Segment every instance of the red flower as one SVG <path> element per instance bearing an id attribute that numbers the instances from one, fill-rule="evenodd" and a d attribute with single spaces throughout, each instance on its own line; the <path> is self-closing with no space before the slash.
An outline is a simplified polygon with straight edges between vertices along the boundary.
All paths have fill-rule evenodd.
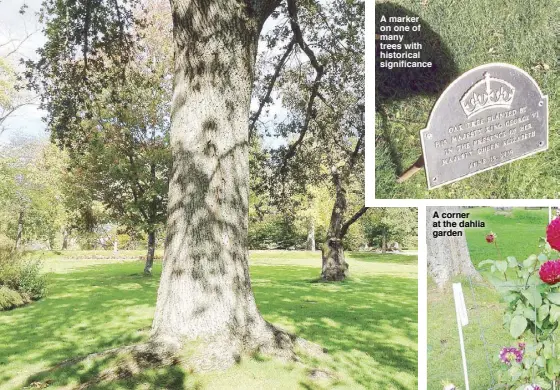
<path id="1" fill-rule="evenodd" d="M 560 282 L 560 259 L 555 260 L 551 260 L 546 262 L 540 267 L 539 274 L 541 280 L 547 284 L 552 285 Z"/>
<path id="2" fill-rule="evenodd" d="M 560 217 L 552 220 L 547 227 L 546 231 L 546 235 L 547 241 L 553 249 L 560 251 Z"/>
<path id="3" fill-rule="evenodd" d="M 490 234 L 486 235 L 485 240 L 486 238 L 487 243 L 491 243 L 495 241 L 496 236 L 495 234 L 491 232 Z"/>

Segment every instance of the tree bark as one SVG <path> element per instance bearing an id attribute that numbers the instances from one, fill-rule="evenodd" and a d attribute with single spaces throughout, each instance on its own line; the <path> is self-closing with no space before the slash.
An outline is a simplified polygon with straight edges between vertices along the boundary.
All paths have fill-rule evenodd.
<path id="1" fill-rule="evenodd" d="M 347 208 L 346 191 L 342 184 L 341 176 L 333 169 L 332 177 L 336 190 L 336 197 L 331 215 L 329 227 L 327 234 L 327 238 L 322 248 L 322 271 L 321 276 L 324 281 L 343 281 L 348 275 L 348 271 L 349 267 L 344 258 L 344 251 L 342 243 L 343 233 L 343 219 Z"/>
<path id="2" fill-rule="evenodd" d="M 68 233 L 68 229 L 66 228 L 64 228 L 63 233 L 62 247 L 60 248 L 63 250 L 67 250 L 68 246 L 68 238 L 69 234 Z"/>
<path id="3" fill-rule="evenodd" d="M 203 339 L 207 356 L 201 359 L 201 366 L 230 365 L 239 359 L 240 353 L 256 349 L 267 350 L 268 346 L 291 343 L 261 318 L 252 291 L 248 268 L 248 121 L 258 38 L 262 24 L 275 7 L 276 1 L 253 2 L 236 0 L 171 0 L 174 29 L 175 68 L 170 137 L 173 160 L 169 189 L 166 247 L 152 330 L 151 343 L 167 350 L 177 350 L 186 340 Z M 258 4 L 253 8 L 248 4 Z"/>
<path id="4" fill-rule="evenodd" d="M 147 254 L 145 266 L 144 270 L 144 274 L 148 275 L 152 275 L 152 271 L 154 259 L 155 247 L 156 242 L 155 231 L 148 232 Z"/>
<path id="5" fill-rule="evenodd" d="M 387 251 L 387 240 L 386 229 L 384 228 L 382 232 L 382 252 L 384 255 Z"/>
<path id="6" fill-rule="evenodd" d="M 309 222 L 308 229 L 308 233 L 306 245 L 306 249 L 309 251 L 315 251 L 316 247 L 315 240 L 315 224 L 313 219 L 311 218 Z"/>
<path id="7" fill-rule="evenodd" d="M 21 244 L 23 231 L 24 221 L 24 211 L 20 209 L 18 220 L 17 233 L 15 243 L 15 250 L 18 250 Z"/>
<path id="8" fill-rule="evenodd" d="M 476 270 L 472 263 L 463 229 L 458 227 L 453 229 L 457 231 L 463 232 L 462 236 L 445 236 L 434 238 L 433 233 L 436 230 L 449 230 L 442 227 L 438 228 L 434 228 L 434 222 L 443 221 L 442 213 L 454 213 L 462 211 L 459 207 L 427 207 L 427 223 L 426 227 L 427 235 L 427 260 L 428 272 L 432 277 L 440 289 L 444 288 L 451 280 L 454 277 L 460 275 L 470 277 L 476 280 L 481 279 L 480 275 Z M 439 218 L 434 218 L 435 211 L 439 214 Z M 459 222 L 461 219 L 447 219 Z"/>

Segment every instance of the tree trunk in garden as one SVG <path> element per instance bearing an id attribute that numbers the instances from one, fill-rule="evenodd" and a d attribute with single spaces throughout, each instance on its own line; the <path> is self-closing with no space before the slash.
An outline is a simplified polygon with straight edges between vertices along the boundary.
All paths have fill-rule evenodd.
<path id="1" fill-rule="evenodd" d="M 241 353 L 258 349 L 264 352 L 291 348 L 292 338 L 267 324 L 258 311 L 252 291 L 248 268 L 248 133 L 249 108 L 258 38 L 263 22 L 277 5 L 276 1 L 251 2 L 236 0 L 171 0 L 174 29 L 175 70 L 170 139 L 173 161 L 169 187 L 167 230 L 163 268 L 152 329 L 151 343 L 168 351 L 176 351 L 187 340 L 204 340 L 197 365 L 203 369 L 227 366 L 239 360 Z"/>
<path id="2" fill-rule="evenodd" d="M 382 252 L 384 255 L 387 251 L 387 240 L 386 229 L 383 229 L 382 236 Z"/>
<path id="3" fill-rule="evenodd" d="M 433 223 L 439 221 L 443 221 L 442 213 L 456 213 L 462 210 L 458 207 L 427 207 L 427 220 L 426 225 L 427 239 L 427 260 L 428 272 L 432 277 L 440 289 L 450 282 L 452 278 L 459 275 L 468 276 L 477 280 L 481 279 L 480 275 L 475 268 L 472 263 L 463 229 L 458 227 L 453 229 L 457 231 L 463 232 L 463 236 L 445 236 L 434 238 L 433 233 L 436 230 L 449 230 L 449 228 L 434 228 Z M 440 218 L 433 218 L 436 211 Z M 462 219 L 446 219 L 458 222 Z"/>
<path id="4" fill-rule="evenodd" d="M 147 256 L 144 270 L 144 274 L 149 275 L 151 275 L 153 266 L 154 257 L 156 241 L 155 232 L 151 230 L 148 234 Z"/>
<path id="5" fill-rule="evenodd" d="M 65 228 L 63 231 L 63 236 L 62 245 L 61 249 L 63 250 L 67 250 L 68 246 L 68 238 L 69 234 L 68 233 L 68 229 Z"/>
<path id="6" fill-rule="evenodd" d="M 23 231 L 24 217 L 24 212 L 22 209 L 19 213 L 18 221 L 17 232 L 15 243 L 15 250 L 19 249 L 21 243 Z"/>
<path id="7" fill-rule="evenodd" d="M 322 271 L 321 276 L 324 281 L 343 281 L 348 275 L 348 269 L 349 267 L 344 258 L 344 251 L 342 243 L 343 233 L 343 218 L 347 208 L 346 192 L 342 184 L 339 172 L 333 171 L 332 177 L 336 190 L 336 197 L 332 212 L 326 241 L 323 245 L 322 250 Z"/>
<path id="8" fill-rule="evenodd" d="M 308 229 L 308 233 L 306 245 L 306 249 L 309 251 L 315 251 L 315 246 L 316 248 L 315 241 L 315 224 L 313 220 L 314 219 L 310 219 Z"/>

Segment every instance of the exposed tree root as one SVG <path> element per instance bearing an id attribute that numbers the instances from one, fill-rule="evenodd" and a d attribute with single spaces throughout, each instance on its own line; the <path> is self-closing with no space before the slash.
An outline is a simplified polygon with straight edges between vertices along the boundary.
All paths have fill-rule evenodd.
<path id="1" fill-rule="evenodd" d="M 319 358 L 325 354 L 326 350 L 320 346 L 282 330 L 264 321 L 264 328 L 257 333 L 253 331 L 244 337 L 230 333 L 218 335 L 205 340 L 186 341 L 181 345 L 160 340 L 152 340 L 146 343 L 126 346 L 67 360 L 50 369 L 49 373 L 62 368 L 89 361 L 107 358 L 115 358 L 112 366 L 84 383 L 80 384 L 76 389 L 83 390 L 95 385 L 133 377 L 148 369 L 178 366 L 189 372 L 206 372 L 226 369 L 246 358 L 258 354 L 270 356 L 285 362 L 301 362 L 300 357 L 307 356 Z M 312 374 L 318 370 L 311 370 Z"/>

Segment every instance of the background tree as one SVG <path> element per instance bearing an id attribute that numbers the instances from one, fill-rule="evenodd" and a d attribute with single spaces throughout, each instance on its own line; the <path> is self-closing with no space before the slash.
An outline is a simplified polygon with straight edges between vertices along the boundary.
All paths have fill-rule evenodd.
<path id="1" fill-rule="evenodd" d="M 0 188 L 0 231 L 14 242 L 15 249 L 19 249 L 23 243 L 33 240 L 45 241 L 50 249 L 54 248 L 55 239 L 66 219 L 66 214 L 63 205 L 63 195 L 59 186 L 61 180 L 63 168 L 58 150 L 50 145 L 20 140 L 15 146 L 2 152 L 0 159 L 0 174 L 2 181 Z"/>
<path id="2" fill-rule="evenodd" d="M 476 279 L 480 279 L 480 275 L 473 265 L 470 257 L 466 239 L 463 228 L 459 227 L 452 229 L 463 233 L 459 236 L 445 236 L 434 238 L 433 233 L 436 229 L 442 231 L 443 227 L 439 228 L 434 228 L 434 222 L 443 220 L 442 213 L 456 213 L 462 210 L 458 207 L 442 207 L 427 207 L 427 219 L 426 223 L 427 241 L 427 258 L 428 272 L 437 284 L 438 288 L 442 289 L 452 278 L 459 275 L 466 276 Z M 452 218 L 447 220 L 462 221 L 458 218 Z M 435 213 L 438 213 L 439 217 L 434 218 Z"/>
<path id="3" fill-rule="evenodd" d="M 335 1 L 324 6 L 314 2 L 297 14 L 298 20 L 305 23 L 306 31 L 295 28 L 296 33 L 282 40 L 278 36 L 278 30 L 274 30 L 266 37 L 268 43 L 281 47 L 283 52 L 273 58 L 274 67 L 266 63 L 262 66 L 273 69 L 273 74 L 262 71 L 261 82 L 266 85 L 259 89 L 262 96 L 259 107 L 253 115 L 251 121 L 253 132 L 263 127 L 264 134 L 270 131 L 268 125 L 257 122 L 264 107 L 271 102 L 272 92 L 276 86 L 282 98 L 281 103 L 288 113 L 287 118 L 272 130 L 278 135 L 289 139 L 288 143 L 274 150 L 271 161 L 273 178 L 280 181 L 280 189 L 273 188 L 272 195 L 281 194 L 284 203 L 297 190 L 305 192 L 305 184 L 320 182 L 333 188 L 335 200 L 332 210 L 326 240 L 322 248 L 322 279 L 330 281 L 343 280 L 347 275 L 348 266 L 345 261 L 342 241 L 350 226 L 368 210 L 362 204 L 356 209 L 349 208 L 348 192 L 363 187 L 364 105 L 364 73 L 363 69 L 364 41 L 364 3 L 360 1 Z M 292 15 L 296 9 L 288 3 L 287 14 Z M 312 48 L 307 42 L 313 42 Z"/>
<path id="4" fill-rule="evenodd" d="M 365 234 L 368 239 L 368 245 L 379 246 L 384 254 L 392 243 L 397 243 L 401 246 L 409 247 L 416 246 L 417 240 L 417 208 L 373 208 L 362 221 L 364 228 Z"/>
<path id="5" fill-rule="evenodd" d="M 22 46 L 35 32 L 31 32 L 26 29 L 22 37 L 14 37 L 8 36 L 0 42 L 0 136 L 6 129 L 6 120 L 15 114 L 17 110 L 24 106 L 35 103 L 35 96 L 24 90 L 18 81 L 19 73 L 15 63 L 17 55 L 21 55 L 20 51 Z M 25 4 L 20 12 L 24 14 Z"/>

